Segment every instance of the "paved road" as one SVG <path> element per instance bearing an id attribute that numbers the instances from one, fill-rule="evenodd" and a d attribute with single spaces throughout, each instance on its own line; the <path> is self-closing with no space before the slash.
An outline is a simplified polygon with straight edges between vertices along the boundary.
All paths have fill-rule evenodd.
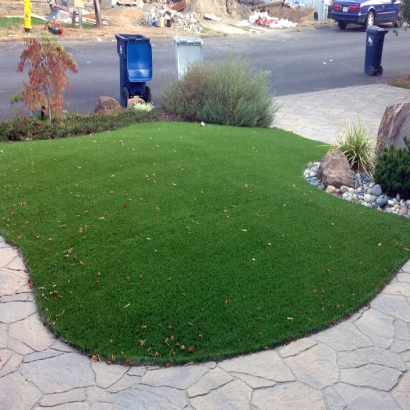
<path id="1" fill-rule="evenodd" d="M 391 32 L 386 35 L 383 56 L 384 75 L 379 77 L 370 77 L 364 74 L 365 33 L 362 28 L 353 26 L 344 31 L 339 30 L 334 23 L 300 31 L 273 31 L 268 34 L 248 34 L 240 36 L 205 38 L 203 47 L 205 60 L 214 60 L 230 53 L 236 56 L 246 57 L 255 64 L 257 68 L 270 71 L 270 88 L 280 96 L 361 85 L 378 84 L 385 82 L 392 76 L 409 73 L 408 63 L 410 34 L 403 32 L 397 37 Z M 70 43 L 65 43 L 66 49 L 72 53 L 79 69 L 79 74 L 70 76 L 74 92 L 66 94 L 66 101 L 70 103 L 70 110 L 80 112 L 92 111 L 98 98 L 103 94 L 119 100 L 119 61 L 116 49 L 116 41 L 106 39 L 102 41 Z M 3 80 L 0 85 L 0 121 L 13 115 L 8 102 L 9 96 L 20 90 L 25 75 L 14 72 L 22 49 L 22 44 L 0 43 L 0 76 Z M 150 84 L 153 94 L 154 103 L 158 104 L 162 87 L 176 71 L 173 39 L 152 38 L 154 77 Z"/>

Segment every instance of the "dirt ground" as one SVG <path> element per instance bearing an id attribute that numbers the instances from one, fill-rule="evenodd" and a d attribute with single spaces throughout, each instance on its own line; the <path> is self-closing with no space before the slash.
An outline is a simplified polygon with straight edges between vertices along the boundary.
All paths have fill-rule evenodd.
<path id="1" fill-rule="evenodd" d="M 190 33 L 181 29 L 171 28 L 143 27 L 144 11 L 135 7 L 122 7 L 101 10 L 104 23 L 103 29 L 84 29 L 74 28 L 69 24 L 65 24 L 64 31 L 62 38 L 70 39 L 105 38 L 113 38 L 115 34 L 139 34 L 150 37 L 155 36 L 171 37 L 177 35 L 198 35 L 198 33 Z M 250 13 L 247 8 L 236 3 L 230 14 L 226 9 L 224 0 L 221 7 L 221 0 L 191 0 L 190 4 L 183 10 L 184 14 L 188 12 L 195 12 L 200 24 L 203 24 L 204 29 L 200 36 L 220 34 L 236 34 L 247 32 L 241 28 L 234 28 L 236 22 L 247 18 Z M 284 6 L 278 5 L 266 8 L 270 16 L 286 19 L 296 23 L 302 27 L 318 23 L 313 18 L 314 9 L 302 10 L 294 9 Z M 17 26 L 12 29 L 0 28 L 0 38 L 4 40 L 18 37 L 37 36 L 44 32 L 48 28 L 41 25 L 33 25 L 31 33 L 27 35 L 22 28 Z M 7 16 L 23 16 L 22 6 L 6 7 L 0 1 L 0 17 Z M 211 21 L 203 19 L 203 15 L 207 12 L 222 18 L 221 22 L 214 26 Z M 48 6 L 43 6 L 39 9 L 33 8 L 32 13 L 45 17 L 49 12 Z M 144 5 L 148 11 L 156 3 Z M 83 16 L 93 18 L 93 14 Z M 264 29 L 268 31 L 275 29 Z"/>

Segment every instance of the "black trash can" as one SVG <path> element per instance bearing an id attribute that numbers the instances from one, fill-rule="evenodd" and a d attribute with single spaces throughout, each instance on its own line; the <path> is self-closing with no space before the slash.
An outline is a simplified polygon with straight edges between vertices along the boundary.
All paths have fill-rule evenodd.
<path id="1" fill-rule="evenodd" d="M 117 50 L 120 60 L 120 86 L 121 106 L 127 107 L 129 99 L 137 96 L 143 99 L 147 102 L 151 102 L 151 95 L 150 88 L 145 84 L 152 79 L 152 48 L 150 43 L 150 39 L 141 35 L 127 34 L 116 34 L 117 44 Z"/>
<path id="2" fill-rule="evenodd" d="M 366 40 L 365 69 L 364 67 L 365 73 L 371 76 L 376 75 L 382 75 L 383 71 L 381 64 L 382 55 L 384 39 L 385 34 L 388 33 L 389 30 L 375 26 L 369 26 L 366 30 L 367 35 Z"/>

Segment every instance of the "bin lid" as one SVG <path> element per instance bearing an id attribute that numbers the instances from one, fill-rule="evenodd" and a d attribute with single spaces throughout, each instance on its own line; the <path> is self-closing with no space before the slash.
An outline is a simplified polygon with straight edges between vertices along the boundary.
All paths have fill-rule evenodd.
<path id="1" fill-rule="evenodd" d="M 204 42 L 198 37 L 180 36 L 174 36 L 173 38 L 175 43 L 182 44 L 188 44 L 190 45 L 201 44 Z"/>
<path id="2" fill-rule="evenodd" d="M 382 28 L 378 26 L 368 26 L 366 30 L 367 33 L 374 33 L 372 34 L 379 33 L 386 33 L 390 31 L 388 29 Z"/>
<path id="3" fill-rule="evenodd" d="M 150 39 L 146 37 L 141 35 L 131 34 L 116 34 L 115 36 L 117 40 L 117 42 L 120 41 L 129 42 L 133 41 L 133 42 L 137 41 L 142 42 L 150 42 Z"/>

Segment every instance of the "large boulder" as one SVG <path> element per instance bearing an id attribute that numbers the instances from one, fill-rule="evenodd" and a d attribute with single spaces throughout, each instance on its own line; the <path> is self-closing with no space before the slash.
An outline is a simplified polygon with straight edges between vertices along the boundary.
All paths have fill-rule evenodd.
<path id="1" fill-rule="evenodd" d="M 376 141 L 376 147 L 375 151 L 376 155 L 380 155 L 383 151 L 384 147 L 388 146 L 392 143 L 398 148 L 405 146 L 403 139 L 403 137 L 407 135 L 410 139 L 410 102 L 404 102 L 399 104 L 388 106 L 386 109 L 380 124 Z"/>
<path id="2" fill-rule="evenodd" d="M 98 99 L 94 111 L 97 114 L 103 114 L 112 111 L 121 109 L 121 106 L 119 102 L 113 98 L 105 96 L 103 96 Z"/>
<path id="3" fill-rule="evenodd" d="M 348 161 L 343 153 L 339 151 L 332 152 L 328 152 L 323 158 L 319 166 L 317 174 L 317 178 L 322 180 L 323 183 L 327 186 L 331 185 L 336 188 L 340 188 L 341 186 L 354 187 L 354 177 L 355 173 L 352 170 Z"/>

